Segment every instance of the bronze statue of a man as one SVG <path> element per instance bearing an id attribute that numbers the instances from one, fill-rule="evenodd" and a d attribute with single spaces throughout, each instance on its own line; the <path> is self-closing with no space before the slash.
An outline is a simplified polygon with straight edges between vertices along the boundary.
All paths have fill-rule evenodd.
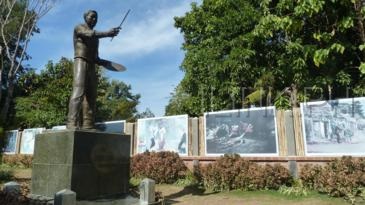
<path id="1" fill-rule="evenodd" d="M 93 129 L 94 127 L 96 103 L 97 91 L 97 75 L 95 67 L 95 64 L 105 66 L 106 61 L 99 58 L 98 54 L 99 38 L 112 37 L 118 35 L 120 28 L 113 28 L 105 32 L 100 32 L 93 29 L 97 22 L 97 12 L 93 10 L 89 10 L 84 15 L 85 24 L 76 25 L 73 36 L 74 52 L 74 66 L 73 89 L 69 104 L 67 128 L 72 129 L 78 128 L 85 129 Z"/>

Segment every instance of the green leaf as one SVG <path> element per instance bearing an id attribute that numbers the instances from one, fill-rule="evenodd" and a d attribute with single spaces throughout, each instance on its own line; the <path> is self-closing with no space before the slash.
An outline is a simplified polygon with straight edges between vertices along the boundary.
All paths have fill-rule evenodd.
<path id="1" fill-rule="evenodd" d="M 343 53 L 345 49 L 346 48 L 342 45 L 338 43 L 334 43 L 330 48 L 330 49 L 342 54 L 343 54 Z"/>
<path id="2" fill-rule="evenodd" d="M 365 63 L 363 62 L 362 61 L 359 67 L 359 69 L 362 75 L 365 75 Z"/>
<path id="3" fill-rule="evenodd" d="M 363 44 L 359 45 L 360 52 L 361 51 L 363 51 L 365 47 L 365 44 Z"/>
<path id="4" fill-rule="evenodd" d="M 328 57 L 329 53 L 330 50 L 328 49 L 318 49 L 320 50 L 316 50 L 314 56 L 313 60 L 316 66 L 319 67 L 320 65 L 325 63 Z"/>

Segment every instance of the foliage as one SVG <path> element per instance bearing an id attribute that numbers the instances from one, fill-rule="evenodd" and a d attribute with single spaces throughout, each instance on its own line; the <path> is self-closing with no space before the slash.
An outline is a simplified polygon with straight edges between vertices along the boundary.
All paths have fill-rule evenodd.
<path id="1" fill-rule="evenodd" d="M 283 194 L 285 195 L 298 197 L 299 196 L 307 196 L 309 194 L 308 190 L 303 184 L 302 180 L 298 179 L 295 179 L 293 182 L 292 186 L 289 187 L 284 185 L 279 188 L 278 192 Z"/>
<path id="2" fill-rule="evenodd" d="M 309 165 L 303 168 L 300 174 L 300 178 L 303 180 L 303 184 L 308 187 L 335 197 L 344 197 L 352 201 L 356 196 L 361 196 L 365 186 L 365 158 L 354 159 L 351 157 L 342 157 L 341 159 L 337 159 L 328 163 L 322 167 L 315 167 Z"/>
<path id="3" fill-rule="evenodd" d="M 8 123 L 7 119 L 9 114 L 9 110 L 11 106 L 17 87 L 18 80 L 20 75 L 27 71 L 22 64 L 24 60 L 28 60 L 30 57 L 26 52 L 29 41 L 32 36 L 40 31 L 36 25 L 40 18 L 44 16 L 53 6 L 53 0 L 2 0 L 0 3 L 0 51 L 1 55 L 0 62 L 0 102 L 1 106 L 0 119 L 3 123 Z"/>
<path id="4" fill-rule="evenodd" d="M 184 187 L 191 186 L 195 186 L 200 184 L 199 180 L 193 172 L 189 170 L 187 170 L 185 174 L 184 178 L 181 178 L 179 179 L 174 183 L 178 186 Z"/>
<path id="5" fill-rule="evenodd" d="M 132 157 L 131 162 L 131 176 L 138 178 L 145 178 L 145 177 L 153 179 L 157 183 L 173 183 L 180 179 L 184 177 L 186 169 L 187 169 L 184 163 L 177 153 L 171 152 L 147 152 L 139 154 Z"/>
<path id="6" fill-rule="evenodd" d="M 166 113 L 171 114 L 187 113 L 193 116 L 197 116 L 206 111 L 236 108 L 252 105 L 269 105 L 274 104 L 283 108 L 290 106 L 297 106 L 295 99 L 301 100 L 305 99 L 332 98 L 346 97 L 348 87 L 354 88 L 352 93 L 356 96 L 365 95 L 365 48 L 365 29 L 363 24 L 365 5 L 359 0 L 330 1 L 316 0 L 307 1 L 303 0 L 298 1 L 282 0 L 275 1 L 243 0 L 203 0 L 201 4 L 192 3 L 190 12 L 181 17 L 175 17 L 175 26 L 183 33 L 185 41 L 182 46 L 186 53 L 181 68 L 185 72 L 185 76 L 176 89 L 166 109 Z M 298 92 L 290 92 L 291 98 L 287 98 L 283 90 L 294 85 Z"/>
<path id="7" fill-rule="evenodd" d="M 3 192 L 5 191 L 0 190 L 0 204 L 13 205 L 28 205 L 30 204 L 30 200 L 25 196 L 24 195 L 20 195 L 20 196 L 8 193 Z"/>
<path id="8" fill-rule="evenodd" d="M 19 126 L 26 127 L 49 127 L 57 125 L 64 124 L 66 120 L 68 103 L 72 88 L 73 61 L 63 58 L 58 63 L 48 62 L 44 70 L 38 75 L 34 72 L 30 72 L 23 76 L 22 75 L 21 84 L 24 89 L 23 97 L 17 97 L 15 109 L 16 111 L 16 122 L 21 123 Z"/>
<path id="9" fill-rule="evenodd" d="M 300 171 L 300 178 L 305 186 L 311 189 L 317 189 L 317 187 L 319 183 L 319 177 L 321 176 L 322 170 L 322 166 L 318 165 L 307 164 L 303 166 Z"/>
<path id="10" fill-rule="evenodd" d="M 32 167 L 32 163 L 33 157 L 32 155 L 28 155 L 17 154 L 13 155 L 3 155 L 2 159 L 2 163 L 11 167 L 22 168 L 30 168 Z"/>
<path id="11" fill-rule="evenodd" d="M 7 182 L 13 179 L 13 169 L 10 167 L 6 165 L 2 164 L 1 166 L 0 164 L 0 181 L 5 182 L 3 181 Z"/>
<path id="12" fill-rule="evenodd" d="M 135 117 L 137 119 L 150 118 L 155 117 L 155 116 L 152 111 L 148 108 L 146 108 L 146 110 L 140 113 L 137 113 Z"/>
<path id="13" fill-rule="evenodd" d="M 127 120 L 134 120 L 137 113 L 137 109 L 136 108 L 139 102 L 140 96 L 139 94 L 135 94 L 135 95 L 131 93 L 131 85 L 128 85 L 121 81 L 114 80 L 110 81 L 106 78 L 101 75 L 99 79 L 97 105 L 96 121 L 108 121 L 124 119 Z"/>
<path id="14" fill-rule="evenodd" d="M 290 175 L 288 170 L 280 165 L 276 163 L 274 166 L 268 165 L 261 166 L 256 163 L 248 161 L 238 155 L 225 155 L 219 158 L 215 163 L 208 164 L 207 166 L 202 168 L 202 176 L 205 188 L 215 191 L 230 190 L 234 189 L 249 190 L 276 189 L 283 185 L 290 185 L 292 181 L 292 177 Z"/>
<path id="15" fill-rule="evenodd" d="M 24 89 L 21 97 L 17 97 L 15 109 L 16 113 L 16 123 L 19 123 L 18 126 L 27 127 L 51 127 L 57 125 L 65 124 L 66 120 L 69 100 L 71 94 L 73 77 L 73 61 L 62 57 L 58 63 L 49 62 L 39 75 L 32 71 L 21 77 L 21 85 Z M 131 94 L 131 86 L 115 80 L 110 81 L 99 71 L 99 78 L 97 104 L 96 121 L 104 121 L 126 119 L 132 118 L 136 112 L 136 107 L 139 102 L 140 96 Z"/>
<path id="16" fill-rule="evenodd" d="M 140 178 L 131 177 L 129 181 L 129 184 L 133 187 L 138 187 L 142 181 L 144 179 Z"/>
<path id="17" fill-rule="evenodd" d="M 0 126 L 0 153 L 1 153 L 5 145 L 5 133 L 4 129 Z"/>
<path id="18" fill-rule="evenodd" d="M 170 93 L 171 97 L 170 97 L 168 105 L 165 108 L 165 115 L 167 116 L 174 115 L 178 115 L 182 114 L 191 113 L 191 110 L 189 113 L 189 110 L 194 109 L 198 109 L 193 111 L 195 113 L 200 113 L 199 106 L 193 106 L 188 104 L 190 96 L 185 92 L 183 90 L 182 86 L 180 85 L 174 89 L 174 92 Z"/>

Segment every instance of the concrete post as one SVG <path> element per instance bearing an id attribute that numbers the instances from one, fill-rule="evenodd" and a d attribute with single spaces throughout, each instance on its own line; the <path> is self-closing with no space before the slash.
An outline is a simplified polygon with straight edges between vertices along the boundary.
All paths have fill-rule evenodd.
<path id="1" fill-rule="evenodd" d="M 192 155 L 195 156 L 199 156 L 199 125 L 198 118 L 191 118 L 191 134 L 192 138 L 191 136 L 192 143 L 191 141 L 192 149 Z"/>
<path id="2" fill-rule="evenodd" d="M 295 178 L 298 178 L 298 171 L 297 162 L 294 160 L 289 160 L 288 162 L 289 166 L 287 167 L 289 167 L 289 171 L 291 175 Z"/>
<path id="3" fill-rule="evenodd" d="M 65 189 L 56 193 L 54 199 L 54 205 L 76 205 L 76 193 L 70 190 L 66 189 Z"/>
<path id="4" fill-rule="evenodd" d="M 145 178 L 147 179 L 142 180 L 142 181 L 139 187 L 140 191 L 140 205 L 147 205 L 151 203 L 155 202 L 155 181 L 151 179 Z"/>
<path id="5" fill-rule="evenodd" d="M 294 123 L 293 112 L 291 111 L 285 111 L 284 119 L 285 125 L 285 133 L 287 141 L 287 145 L 288 153 L 287 151 L 288 156 L 295 156 L 296 154 L 295 133 L 294 135 Z"/>

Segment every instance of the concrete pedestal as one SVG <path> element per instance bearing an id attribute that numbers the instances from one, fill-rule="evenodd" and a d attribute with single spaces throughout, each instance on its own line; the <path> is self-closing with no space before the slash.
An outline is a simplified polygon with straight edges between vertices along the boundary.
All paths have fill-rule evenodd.
<path id="1" fill-rule="evenodd" d="M 130 136 L 117 134 L 77 130 L 65 130 L 61 131 L 52 131 L 40 134 L 36 137 L 33 162 L 31 192 L 32 194 L 53 197 L 59 190 L 68 189 L 77 193 L 77 199 L 88 199 L 105 198 L 121 194 L 127 194 L 129 182 L 130 148 Z"/>

